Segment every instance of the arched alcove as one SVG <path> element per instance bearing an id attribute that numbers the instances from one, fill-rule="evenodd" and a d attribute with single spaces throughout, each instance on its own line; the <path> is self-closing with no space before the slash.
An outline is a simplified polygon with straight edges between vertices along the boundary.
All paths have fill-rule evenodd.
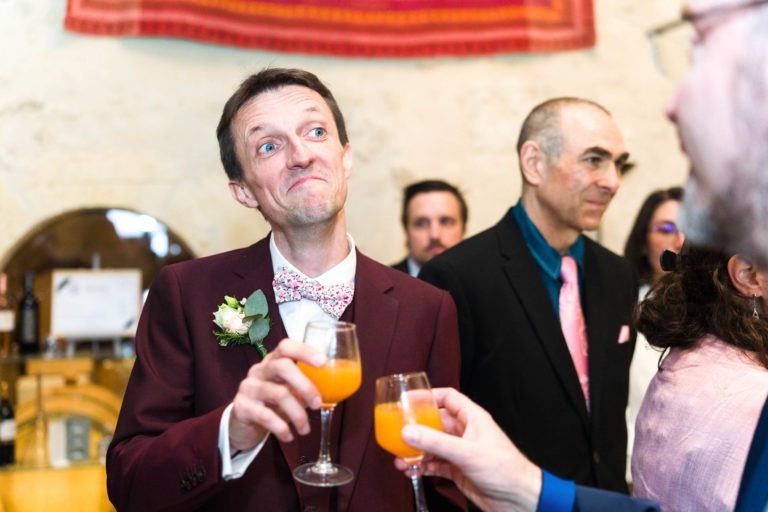
<path id="1" fill-rule="evenodd" d="M 187 244 L 167 226 L 152 216 L 124 208 L 89 208 L 70 211 L 46 220 L 35 227 L 16 245 L 5 262 L 3 271 L 7 273 L 9 292 L 16 300 L 22 292 L 24 275 L 30 271 L 39 273 L 55 269 L 92 268 L 97 267 L 106 269 L 141 268 L 143 289 L 147 290 L 157 272 L 162 266 L 195 257 Z"/>

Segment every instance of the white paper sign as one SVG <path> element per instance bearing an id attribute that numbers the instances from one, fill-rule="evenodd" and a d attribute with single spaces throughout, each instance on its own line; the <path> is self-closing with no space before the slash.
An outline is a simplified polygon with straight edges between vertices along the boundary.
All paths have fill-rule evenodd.
<path id="1" fill-rule="evenodd" d="M 133 337 L 135 333 L 141 306 L 141 273 L 139 269 L 126 270 L 53 270 L 52 275 L 51 302 L 51 335 L 56 338 Z"/>

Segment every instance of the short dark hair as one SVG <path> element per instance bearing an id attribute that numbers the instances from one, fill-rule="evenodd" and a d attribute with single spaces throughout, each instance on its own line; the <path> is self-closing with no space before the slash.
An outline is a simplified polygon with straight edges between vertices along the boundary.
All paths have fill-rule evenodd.
<path id="1" fill-rule="evenodd" d="M 241 107 L 254 97 L 264 92 L 278 89 L 285 86 L 294 85 L 302 86 L 317 92 L 325 101 L 333 115 L 341 144 L 346 146 L 348 139 L 344 119 L 340 109 L 334 97 L 328 88 L 321 82 L 317 76 L 307 71 L 299 69 L 275 68 L 266 68 L 244 80 L 225 104 L 216 130 L 220 151 L 220 157 L 225 171 L 231 180 L 241 180 L 243 176 L 243 168 L 236 155 L 231 129 L 232 121 Z"/>
<path id="2" fill-rule="evenodd" d="M 634 267 L 642 284 L 650 284 L 653 276 L 653 269 L 647 255 L 647 236 L 652 218 L 658 207 L 669 200 L 682 201 L 683 197 L 683 187 L 676 186 L 669 188 L 656 190 L 647 196 L 640 209 L 628 236 L 624 249 L 624 256 Z"/>
<path id="3" fill-rule="evenodd" d="M 401 222 L 404 228 L 407 229 L 408 219 L 408 206 L 413 197 L 419 194 L 433 192 L 448 192 L 454 195 L 458 201 L 460 206 L 460 213 L 464 227 L 468 219 L 468 209 L 465 201 L 460 191 L 454 186 L 442 180 L 425 180 L 413 183 L 404 188 L 402 209 L 401 216 Z"/>
<path id="4" fill-rule="evenodd" d="M 646 299 L 639 303 L 635 316 L 638 331 L 644 334 L 650 344 L 660 348 L 689 346 L 708 334 L 712 335 L 731 345 L 754 353 L 757 360 L 761 365 L 768 368 L 768 320 L 764 318 L 754 318 L 751 312 L 753 298 L 742 295 L 732 283 L 727 267 L 730 256 L 719 251 L 693 245 L 686 241 L 676 259 L 674 270 L 664 275 L 651 289 Z"/>
<path id="5" fill-rule="evenodd" d="M 526 117 L 521 127 L 517 143 L 517 151 L 519 155 L 523 145 L 526 141 L 532 140 L 538 143 L 548 158 L 557 158 L 562 150 L 563 136 L 560 126 L 560 115 L 563 107 L 573 105 L 588 105 L 596 108 L 611 116 L 610 112 L 600 105 L 590 100 L 573 97 L 558 97 L 543 102 L 534 107 Z"/>

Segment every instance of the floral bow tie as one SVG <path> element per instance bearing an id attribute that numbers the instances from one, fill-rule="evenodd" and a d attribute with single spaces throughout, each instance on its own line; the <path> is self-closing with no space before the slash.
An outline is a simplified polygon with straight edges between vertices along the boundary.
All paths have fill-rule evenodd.
<path id="1" fill-rule="evenodd" d="M 303 298 L 316 302 L 327 314 L 339 319 L 354 297 L 354 283 L 329 285 L 325 286 L 314 280 L 302 276 L 283 266 L 273 278 L 273 287 L 277 304 L 293 301 L 297 301 Z"/>

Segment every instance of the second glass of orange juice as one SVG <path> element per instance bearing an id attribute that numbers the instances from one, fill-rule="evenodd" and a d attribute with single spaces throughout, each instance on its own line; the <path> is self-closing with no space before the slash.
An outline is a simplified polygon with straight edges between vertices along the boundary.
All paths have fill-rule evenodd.
<path id="1" fill-rule="evenodd" d="M 420 464 L 424 453 L 409 446 L 402 440 L 401 431 L 406 424 L 419 424 L 442 430 L 442 425 L 438 408 L 433 397 L 427 375 L 423 371 L 414 373 L 396 374 L 377 379 L 374 412 L 375 434 L 377 442 L 382 448 L 396 456 L 404 459 L 410 466 L 406 473 L 411 478 L 415 495 L 417 512 L 428 512 L 422 484 Z"/>

